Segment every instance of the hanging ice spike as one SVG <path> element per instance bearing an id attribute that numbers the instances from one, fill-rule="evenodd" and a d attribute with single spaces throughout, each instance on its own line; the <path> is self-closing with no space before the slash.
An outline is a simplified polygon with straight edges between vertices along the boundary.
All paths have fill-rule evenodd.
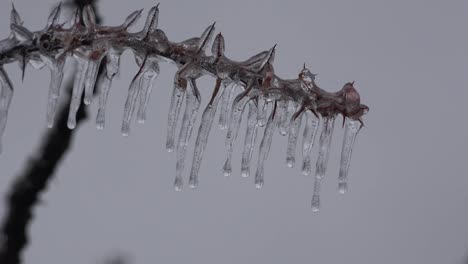
<path id="1" fill-rule="evenodd" d="M 258 189 L 264 184 L 265 165 L 276 128 L 282 136 L 288 136 L 286 151 L 286 164 L 292 168 L 296 162 L 297 143 L 301 140 L 302 164 L 302 173 L 307 176 L 312 172 L 311 158 L 314 142 L 320 121 L 322 125 L 318 148 L 312 208 L 317 211 L 320 205 L 320 188 L 326 171 L 335 119 L 340 114 L 344 118 L 345 134 L 342 147 L 338 184 L 340 193 L 346 192 L 352 150 L 357 134 L 363 125 L 362 118 L 370 109 L 360 102 L 360 97 L 353 83 L 347 83 L 337 92 L 327 92 L 316 84 L 316 75 L 304 65 L 295 79 L 282 79 L 276 75 L 273 66 L 277 46 L 258 53 L 243 61 L 235 61 L 226 57 L 224 36 L 220 33 L 215 36 L 215 23 L 205 28 L 199 36 L 179 42 L 170 41 L 163 30 L 158 28 L 159 16 L 159 4 L 149 9 L 143 28 L 135 33 L 128 31 L 142 15 L 142 10 L 134 11 L 125 18 L 122 24 L 115 26 L 105 26 L 97 24 L 94 11 L 90 5 L 78 10 L 66 22 L 60 21 L 62 5 L 58 4 L 50 13 L 45 28 L 35 31 L 28 30 L 13 5 L 10 15 L 11 34 L 0 43 L 0 151 L 2 136 L 5 131 L 8 113 L 13 94 L 13 85 L 4 69 L 6 64 L 18 62 L 23 73 L 28 64 L 37 69 L 47 66 L 51 73 L 47 104 L 47 126 L 52 128 L 60 96 L 66 58 L 73 58 L 76 62 L 76 67 L 67 125 L 71 129 L 75 128 L 77 112 L 82 102 L 86 105 L 91 104 L 95 94 L 99 97 L 96 125 L 97 129 L 103 129 L 105 125 L 105 111 L 110 90 L 115 77 L 119 72 L 121 55 L 127 50 L 132 50 L 139 69 L 130 84 L 125 102 L 121 133 L 128 137 L 134 114 L 139 123 L 146 122 L 149 101 L 156 79 L 160 73 L 159 62 L 173 62 L 178 68 L 175 78 L 168 116 L 166 150 L 176 152 L 176 170 L 174 184 L 176 190 L 182 190 L 187 149 L 198 114 L 201 100 L 196 83 L 199 78 L 208 75 L 217 79 L 209 103 L 205 106 L 195 143 L 193 159 L 189 180 L 190 188 L 198 186 L 198 177 L 217 109 L 220 106 L 219 127 L 226 130 L 226 160 L 223 167 L 223 174 L 227 176 L 232 173 L 232 157 L 244 113 L 248 106 L 247 124 L 243 146 L 240 173 L 244 178 L 250 175 L 258 129 L 262 129 L 262 139 L 258 147 L 258 157 L 254 181 Z M 181 122 L 179 117 L 185 100 L 185 106 Z M 176 130 L 180 121 L 180 130 Z M 102 74 L 97 73 L 101 67 Z"/>

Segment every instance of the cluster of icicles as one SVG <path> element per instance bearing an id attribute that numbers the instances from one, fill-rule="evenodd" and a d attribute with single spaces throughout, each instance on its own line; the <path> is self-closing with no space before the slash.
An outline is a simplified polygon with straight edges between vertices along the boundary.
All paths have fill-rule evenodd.
<path id="1" fill-rule="evenodd" d="M 265 127 L 260 145 L 255 178 L 255 186 L 260 189 L 264 183 L 264 165 L 268 156 L 274 132 L 277 128 L 280 134 L 288 137 L 286 160 L 288 166 L 293 168 L 300 129 L 304 123 L 302 142 L 302 174 L 311 175 L 311 152 L 320 123 L 322 127 L 319 139 L 319 151 L 316 165 L 312 207 L 315 212 L 319 209 L 319 195 L 321 183 L 326 171 L 335 119 L 341 113 L 345 130 L 339 174 L 339 191 L 343 193 L 347 190 L 347 179 L 352 149 L 356 136 L 362 125 L 361 117 L 368 111 L 368 107 L 360 103 L 360 97 L 352 83 L 348 83 L 338 92 L 330 93 L 318 87 L 314 75 L 304 66 L 297 79 L 282 79 L 275 75 L 272 66 L 275 54 L 275 47 L 239 63 L 224 56 L 225 45 L 222 33 L 217 34 L 212 44 L 211 55 L 207 55 L 206 51 L 214 36 L 215 24 L 209 26 L 200 37 L 191 38 L 179 43 L 170 42 L 164 32 L 158 28 L 159 6 L 151 7 L 143 30 L 134 33 L 127 30 L 142 16 L 142 10 L 132 12 L 121 26 L 110 27 L 96 24 L 94 10 L 89 6 L 77 11 L 68 22 L 59 23 L 61 4 L 51 12 L 46 26 L 43 30 L 32 32 L 25 28 L 21 19 L 13 6 L 11 13 L 11 35 L 7 39 L 0 41 L 0 80 L 1 84 L 0 113 L 0 138 L 5 129 L 8 110 L 13 94 L 13 86 L 2 66 L 7 63 L 18 62 L 23 72 L 28 63 L 37 69 L 47 66 L 51 72 L 47 111 L 47 125 L 52 128 L 61 90 L 65 61 L 69 56 L 76 61 L 77 65 L 70 104 L 68 127 L 72 130 L 76 125 L 76 114 L 82 99 L 86 106 L 92 103 L 95 84 L 99 98 L 99 106 L 96 121 L 98 130 L 104 128 L 106 103 L 113 78 L 118 74 L 121 54 L 127 49 L 131 49 L 135 55 L 139 70 L 130 85 L 125 105 L 121 131 L 124 136 L 129 135 L 131 121 L 135 111 L 139 123 L 145 123 L 148 103 L 154 82 L 160 72 L 159 63 L 163 61 L 174 63 L 178 68 L 174 81 L 174 87 L 169 111 L 166 149 L 171 152 L 175 149 L 177 158 L 175 184 L 176 191 L 183 188 L 183 175 L 187 148 L 199 110 L 201 98 L 197 88 L 196 80 L 203 75 L 210 75 L 217 79 L 211 99 L 204 110 L 196 141 L 189 181 L 190 187 L 195 188 L 198 184 L 198 174 L 208 138 L 219 104 L 219 126 L 227 131 L 226 143 L 227 158 L 222 170 L 225 176 L 231 175 L 231 158 L 244 110 L 248 108 L 247 129 L 244 140 L 241 167 L 241 176 L 249 177 L 253 152 L 259 127 Z M 184 99 L 185 105 L 180 129 L 176 141 L 176 129 Z M 104 73 L 99 75 L 98 70 L 103 63 Z"/>

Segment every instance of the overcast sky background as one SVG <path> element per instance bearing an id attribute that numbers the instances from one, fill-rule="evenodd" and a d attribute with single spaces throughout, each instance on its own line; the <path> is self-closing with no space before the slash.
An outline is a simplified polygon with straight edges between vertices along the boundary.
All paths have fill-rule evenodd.
<path id="1" fill-rule="evenodd" d="M 134 124 L 129 139 L 120 136 L 120 128 L 128 86 L 137 69 L 132 53 L 128 52 L 123 56 L 120 79 L 115 81 L 109 99 L 106 130 L 95 131 L 96 100 L 92 107 L 92 119 L 78 129 L 72 149 L 57 171 L 56 178 L 42 198 L 43 204 L 36 208 L 36 217 L 30 228 L 32 242 L 25 252 L 25 263 L 59 263 L 76 264 L 95 263 L 116 252 L 128 253 L 136 264 L 157 263 L 376 263 L 383 264 L 406 263 L 463 263 L 468 253 L 468 182 L 466 102 L 468 95 L 466 78 L 468 71 L 467 0 L 406 0 L 250 1 L 179 0 L 161 2 L 160 26 L 173 42 L 200 35 L 208 25 L 217 20 L 216 29 L 225 35 L 227 56 L 235 60 L 243 60 L 278 43 L 275 66 L 278 76 L 295 79 L 304 61 L 318 76 L 318 84 L 329 91 L 339 90 L 345 82 L 355 80 L 363 102 L 371 108 L 364 120 L 366 125 L 358 136 L 351 164 L 349 192 L 341 196 L 336 189 L 343 130 L 337 121 L 328 170 L 322 190 L 322 209 L 317 215 L 310 207 L 314 177 L 303 177 L 298 167 L 290 169 L 285 166 L 286 138 L 276 133 L 266 168 L 264 189 L 256 190 L 252 178 L 240 178 L 240 156 L 245 128 L 241 130 L 233 161 L 233 175 L 228 178 L 222 176 L 221 170 L 225 157 L 224 132 L 213 126 L 200 174 L 200 187 L 195 191 L 185 188 L 184 192 L 175 192 L 172 186 L 175 173 L 175 154 L 165 151 L 166 123 L 175 65 L 163 64 L 149 106 L 149 119 L 145 125 Z M 46 71 L 28 70 L 23 84 L 17 65 L 8 65 L 7 69 L 16 87 L 4 140 L 4 152 L 0 158 L 0 193 L 3 198 L 11 182 L 37 148 L 45 131 L 45 112 L 50 74 Z M 118 25 L 132 11 L 145 7 L 145 15 L 155 1 L 145 0 L 121 1 L 101 0 L 100 9 L 107 25 Z M 55 1 L 14 0 L 28 28 L 41 30 Z M 0 36 L 8 37 L 10 1 L 1 1 L 0 9 Z M 214 85 L 213 78 L 204 77 L 198 83 L 203 95 L 202 112 Z M 190 167 L 193 149 L 193 139 L 188 154 Z M 0 205 L 0 217 L 5 211 L 3 201 Z M 188 168 L 184 174 L 188 182 Z"/>

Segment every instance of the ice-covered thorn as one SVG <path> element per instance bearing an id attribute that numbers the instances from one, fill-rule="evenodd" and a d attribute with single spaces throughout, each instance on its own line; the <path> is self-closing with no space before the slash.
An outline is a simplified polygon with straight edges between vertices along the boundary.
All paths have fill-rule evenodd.
<path id="1" fill-rule="evenodd" d="M 189 184 L 192 189 L 198 186 L 198 176 L 203 156 L 207 143 L 209 134 L 213 123 L 216 110 L 219 99 L 221 83 L 222 80 L 218 78 L 216 81 L 215 87 L 210 101 L 206 107 L 203 113 L 196 141 L 194 153 L 193 158 L 192 167 L 190 175 Z"/>
<path id="2" fill-rule="evenodd" d="M 215 38 L 215 39 L 212 46 L 212 53 L 215 58 L 219 58 L 223 56 L 225 51 L 225 43 L 224 38 L 220 32 Z"/>
<path id="3" fill-rule="evenodd" d="M 21 18 L 14 5 L 14 3 L 12 3 L 12 9 L 10 15 L 10 22 L 11 24 L 22 25 L 23 23 L 22 19 Z"/>
<path id="4" fill-rule="evenodd" d="M 343 142 L 341 156 L 339 176 L 339 192 L 344 194 L 347 190 L 347 181 L 353 147 L 356 137 L 359 131 L 362 126 L 359 120 L 354 120 L 346 117 L 346 125 L 345 129 Z"/>
<path id="5" fill-rule="evenodd" d="M 184 169 L 185 163 L 185 156 L 188 144 L 191 137 L 192 130 L 197 116 L 200 104 L 200 95 L 194 79 L 190 79 L 191 88 L 187 89 L 186 98 L 186 105 L 181 127 L 178 140 L 176 152 L 176 169 L 175 188 L 181 188 L 183 184 L 182 175 Z"/>
<path id="6" fill-rule="evenodd" d="M 314 189 L 312 200 L 312 207 L 313 211 L 318 211 L 320 206 L 320 190 L 321 184 L 326 172 L 329 155 L 331 145 L 331 141 L 334 127 L 335 116 L 325 116 L 323 119 L 323 124 L 322 131 L 320 136 L 319 145 L 319 151 L 316 166 Z"/>
<path id="7" fill-rule="evenodd" d="M 33 33 L 24 27 L 20 25 L 15 24 L 11 24 L 10 27 L 13 33 L 17 40 L 21 41 L 19 42 L 29 41 L 33 39 L 34 35 Z"/>
<path id="8" fill-rule="evenodd" d="M 273 63 L 275 56 L 275 52 L 277 44 L 275 44 L 268 52 L 267 56 L 264 58 L 260 66 L 260 69 L 263 70 L 267 64 L 273 64 Z"/>
<path id="9" fill-rule="evenodd" d="M 149 13 L 142 32 L 145 40 L 148 36 L 149 36 L 149 34 L 153 33 L 156 29 L 158 25 L 159 13 L 159 2 L 158 4 L 150 9 Z"/>
<path id="10" fill-rule="evenodd" d="M 209 42 L 213 36 L 215 30 L 215 26 L 216 22 L 215 22 L 207 28 L 202 34 L 199 41 L 197 53 L 201 53 L 205 51 L 207 46 Z"/>
<path id="11" fill-rule="evenodd" d="M 46 26 L 46 30 L 48 30 L 52 27 L 56 25 L 60 17 L 62 3 L 60 1 L 59 5 L 52 10 L 48 18 L 47 24 Z"/>
<path id="12" fill-rule="evenodd" d="M 264 183 L 264 168 L 265 162 L 268 158 L 274 132 L 276 126 L 276 119 L 277 121 L 276 112 L 277 105 L 276 102 L 268 120 L 264 131 L 264 135 L 260 145 L 257 169 L 255 177 L 255 184 L 258 189 L 262 188 Z"/>
<path id="13" fill-rule="evenodd" d="M 96 16 L 93 7 L 90 5 L 88 5 L 83 8 L 83 12 L 82 16 L 83 18 L 83 22 L 85 26 L 88 30 L 88 32 L 92 32 L 95 31 L 96 25 Z"/>
<path id="14" fill-rule="evenodd" d="M 13 86 L 7 74 L 1 65 L 0 66 L 0 89 L 1 87 L 0 96 L 0 154 L 2 151 L 2 138 L 5 131 L 8 116 L 8 112 L 11 102 L 13 95 L 13 90 L 14 92 Z"/>
<path id="15" fill-rule="evenodd" d="M 135 24 L 140 18 L 142 14 L 143 9 L 141 9 L 136 11 L 135 11 L 128 16 L 125 20 L 122 26 L 126 29 L 127 29 Z"/>

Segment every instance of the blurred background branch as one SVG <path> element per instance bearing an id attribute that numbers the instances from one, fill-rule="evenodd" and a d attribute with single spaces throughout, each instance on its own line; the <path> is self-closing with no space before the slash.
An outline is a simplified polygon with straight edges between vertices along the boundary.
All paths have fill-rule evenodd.
<path id="1" fill-rule="evenodd" d="M 40 195 L 47 190 L 48 183 L 53 179 L 55 171 L 71 147 L 71 144 L 77 129 L 71 130 L 67 128 L 70 95 L 73 83 L 68 81 L 66 89 L 68 92 L 68 96 L 62 105 L 57 117 L 57 122 L 53 129 L 48 130 L 43 138 L 41 145 L 37 153 L 31 157 L 25 166 L 24 170 L 16 177 L 11 186 L 6 198 L 6 210 L 0 231 L 0 264 L 17 264 L 22 263 L 21 259 L 23 250 L 29 244 L 28 231 L 28 227 L 34 218 L 33 210 L 40 202 Z M 82 8 L 87 5 L 92 5 L 96 11 L 97 23 L 101 20 L 96 8 L 97 0 L 70 0 L 64 5 L 69 8 Z M 77 114 L 77 127 L 88 118 L 87 109 L 82 105 Z M 116 257 L 115 261 L 108 263 L 127 263 L 124 259 Z M 102 74 L 102 66 L 99 73 Z"/>

